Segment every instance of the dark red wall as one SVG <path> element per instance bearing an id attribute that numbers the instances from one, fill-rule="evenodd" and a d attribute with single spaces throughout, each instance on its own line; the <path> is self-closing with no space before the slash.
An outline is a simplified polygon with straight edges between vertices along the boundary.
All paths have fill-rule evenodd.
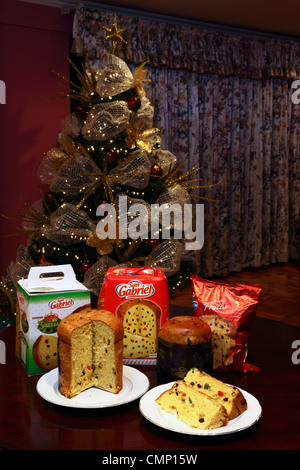
<path id="1" fill-rule="evenodd" d="M 0 191 L 0 213 L 10 217 L 19 217 L 24 211 L 25 204 L 30 204 L 40 198 L 40 183 L 37 172 L 43 153 L 55 146 L 61 121 L 69 112 L 69 102 L 65 100 L 56 100 L 44 101 L 45 99 L 57 96 L 63 89 L 57 84 L 62 82 L 52 71 L 56 71 L 67 77 L 69 76 L 69 65 L 67 59 L 69 52 L 69 42 L 72 29 L 72 16 L 63 16 L 59 8 L 40 6 L 15 0 L 0 0 L 0 80 L 4 80 L 6 87 L 6 104 L 0 104 L 0 160 L 1 164 Z M 11 261 L 15 261 L 17 248 L 21 243 L 26 244 L 27 236 L 22 235 L 14 236 L 21 224 L 8 221 L 0 217 L 0 276 L 5 275 L 7 267 Z"/>

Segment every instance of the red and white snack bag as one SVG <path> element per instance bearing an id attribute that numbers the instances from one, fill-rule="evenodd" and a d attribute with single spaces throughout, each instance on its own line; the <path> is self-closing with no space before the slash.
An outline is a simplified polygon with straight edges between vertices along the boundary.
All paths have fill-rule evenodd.
<path id="1" fill-rule="evenodd" d="M 137 268 L 124 268 L 112 267 L 107 270 L 99 298 L 98 307 L 108 310 L 122 319 L 124 328 L 124 337 L 123 364 L 155 366 L 157 362 L 157 345 L 158 333 L 161 327 L 169 317 L 169 305 L 170 301 L 167 280 L 163 270 L 156 268 L 149 267 Z"/>
<path id="2" fill-rule="evenodd" d="M 194 315 L 200 317 L 210 325 L 212 333 L 213 369 L 221 371 L 255 371 L 260 370 L 256 367 L 246 363 L 247 351 L 247 343 L 250 330 L 255 317 L 258 305 L 261 289 L 259 285 L 225 284 L 219 282 L 215 282 L 203 279 L 191 274 L 191 284 L 193 292 L 193 301 Z"/>

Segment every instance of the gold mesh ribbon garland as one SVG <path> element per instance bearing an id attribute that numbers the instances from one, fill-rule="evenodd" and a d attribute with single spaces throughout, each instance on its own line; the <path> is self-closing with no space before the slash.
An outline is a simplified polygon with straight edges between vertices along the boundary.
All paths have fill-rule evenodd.
<path id="1" fill-rule="evenodd" d="M 164 177 L 171 173 L 171 172 L 174 168 L 174 167 L 177 162 L 177 158 L 174 154 L 167 150 L 159 149 L 155 152 L 155 160 L 156 164 L 160 167 L 162 173 L 162 177 Z"/>
<path id="2" fill-rule="evenodd" d="M 62 165 L 53 177 L 50 188 L 55 193 L 60 192 L 68 196 L 74 196 L 81 193 L 84 194 L 87 189 L 95 183 L 99 169 L 92 159 L 86 157 L 86 156 L 76 152 Z"/>
<path id="3" fill-rule="evenodd" d="M 110 267 L 116 266 L 118 263 L 108 256 L 103 254 L 100 259 L 89 268 L 84 275 L 84 279 L 83 284 L 98 298 L 100 293 L 101 287 L 103 283 L 104 277 L 107 270 Z"/>
<path id="4" fill-rule="evenodd" d="M 145 200 L 131 197 L 127 197 L 125 194 L 119 193 L 115 200 L 115 207 L 117 223 L 118 224 L 117 229 L 119 234 L 119 226 L 123 235 L 127 238 L 128 230 L 131 230 L 133 224 L 133 229 L 136 233 L 134 238 L 143 238 L 147 236 L 151 228 L 151 206 Z M 126 207 L 122 207 L 121 198 L 125 198 Z"/>
<path id="5" fill-rule="evenodd" d="M 76 209 L 75 205 L 68 203 L 63 203 L 56 211 L 51 214 L 49 225 L 43 227 L 42 235 L 49 240 L 62 246 L 66 246 L 83 242 L 85 242 L 90 232 L 94 230 L 95 225 L 84 211 Z"/>
<path id="6" fill-rule="evenodd" d="M 103 103 L 97 103 L 88 114 L 82 129 L 83 136 L 88 140 L 99 141 L 103 141 L 111 139 L 126 129 L 130 113 L 126 102 L 118 100 L 113 102 Z"/>
<path id="7" fill-rule="evenodd" d="M 183 247 L 182 243 L 178 240 L 171 237 L 170 239 L 162 241 L 157 247 L 152 250 L 151 255 L 151 259 L 144 261 L 144 266 L 148 266 L 155 267 L 163 269 L 164 272 L 167 277 L 171 276 L 175 274 L 179 271 L 183 252 Z"/>
<path id="8" fill-rule="evenodd" d="M 50 185 L 54 177 L 62 166 L 74 153 L 77 149 L 74 140 L 69 136 L 61 132 L 58 137 L 58 144 L 60 145 L 49 150 L 43 157 L 38 170 L 38 174 L 39 178 L 43 184 L 48 184 Z"/>
<path id="9" fill-rule="evenodd" d="M 129 68 L 125 62 L 121 59 L 113 55 L 108 55 L 108 64 L 104 68 L 99 70 L 97 74 L 97 81 L 96 90 L 98 94 L 101 98 L 110 98 L 120 94 L 127 91 L 135 86 L 134 78 Z"/>
<path id="10" fill-rule="evenodd" d="M 141 150 L 137 150 L 130 153 L 126 159 L 109 172 L 108 177 L 108 181 L 110 185 L 117 184 L 125 184 L 132 187 L 139 189 L 143 189 L 147 187 L 149 183 L 149 176 L 151 168 L 151 162 L 147 152 Z"/>

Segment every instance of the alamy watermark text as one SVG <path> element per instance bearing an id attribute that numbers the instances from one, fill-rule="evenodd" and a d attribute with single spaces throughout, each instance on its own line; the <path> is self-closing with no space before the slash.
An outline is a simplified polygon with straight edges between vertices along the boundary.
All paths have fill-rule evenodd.
<path id="1" fill-rule="evenodd" d="M 130 238 L 133 240 L 140 238 L 149 238 L 149 231 L 151 234 L 151 239 L 169 239 L 172 237 L 176 239 L 185 239 L 185 250 L 198 250 L 202 248 L 204 243 L 204 204 L 184 204 L 183 206 L 179 204 L 153 204 L 147 208 L 143 203 L 135 203 L 128 206 L 127 196 L 119 196 L 117 211 L 115 206 L 108 203 L 102 204 L 97 208 L 96 215 L 103 218 L 97 223 L 96 232 L 100 239 L 125 239 Z"/>

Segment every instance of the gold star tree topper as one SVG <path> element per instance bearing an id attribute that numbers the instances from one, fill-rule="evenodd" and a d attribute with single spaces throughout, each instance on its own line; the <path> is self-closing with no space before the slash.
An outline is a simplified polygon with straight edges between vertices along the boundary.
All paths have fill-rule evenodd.
<path id="1" fill-rule="evenodd" d="M 119 29 L 118 28 L 117 23 L 116 14 L 114 14 L 114 19 L 112 28 L 103 27 L 103 28 L 108 34 L 105 39 L 106 41 L 111 40 L 112 42 L 113 54 L 115 55 L 116 48 L 118 44 L 119 43 L 124 42 L 122 43 L 128 44 L 127 43 L 121 35 L 127 30 L 127 28 Z"/>

